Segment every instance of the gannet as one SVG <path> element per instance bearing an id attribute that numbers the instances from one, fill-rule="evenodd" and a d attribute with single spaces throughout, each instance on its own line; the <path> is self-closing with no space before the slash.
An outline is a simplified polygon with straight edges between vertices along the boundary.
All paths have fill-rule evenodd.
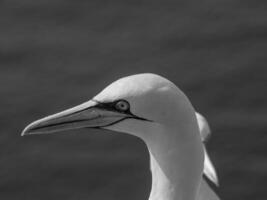
<path id="1" fill-rule="evenodd" d="M 203 142 L 209 133 L 209 127 L 204 117 L 195 111 L 187 97 L 175 84 L 163 77 L 155 74 L 147 73 L 124 77 L 112 83 L 90 100 L 80 105 L 41 119 L 30 124 L 23 130 L 22 135 L 53 133 L 70 129 L 91 128 L 105 129 L 130 134 L 141 138 L 147 146 L 150 157 L 150 166 L 152 177 L 152 185 L 149 200 L 218 200 L 218 197 L 209 186 L 203 177 L 203 173 L 212 181 L 217 183 L 217 175 L 205 149 Z"/>

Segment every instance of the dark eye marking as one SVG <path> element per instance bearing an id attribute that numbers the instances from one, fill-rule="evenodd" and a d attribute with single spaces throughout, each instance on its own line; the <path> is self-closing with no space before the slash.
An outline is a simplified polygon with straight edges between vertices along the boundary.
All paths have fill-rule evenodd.
<path id="1" fill-rule="evenodd" d="M 113 102 L 101 102 L 97 100 L 93 99 L 97 104 L 95 107 L 96 107 L 107 110 L 112 111 L 114 111 L 122 113 L 129 115 L 128 117 L 123 118 L 123 120 L 129 118 L 133 118 L 141 120 L 146 121 L 152 122 L 152 120 L 146 119 L 142 117 L 137 116 L 131 112 L 130 108 L 130 104 L 127 100 L 121 99 L 117 100 Z"/>
<path id="2" fill-rule="evenodd" d="M 131 113 L 130 110 L 130 106 L 129 102 L 123 99 L 119 99 L 121 100 L 117 100 L 113 102 L 100 102 L 96 100 L 93 100 L 98 103 L 96 106 L 97 107 L 112 111 L 116 110 L 117 112 L 126 113 L 130 114 Z"/>

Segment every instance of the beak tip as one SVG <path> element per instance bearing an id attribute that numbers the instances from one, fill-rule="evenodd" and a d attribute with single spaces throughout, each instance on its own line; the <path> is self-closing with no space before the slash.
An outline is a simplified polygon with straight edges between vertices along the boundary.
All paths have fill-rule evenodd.
<path id="1" fill-rule="evenodd" d="M 22 132 L 21 131 L 21 136 L 23 136 L 30 135 L 32 132 L 32 130 L 34 126 L 32 125 L 35 123 L 32 123 L 30 124 L 24 128 Z"/>
<path id="2" fill-rule="evenodd" d="M 21 136 L 29 135 L 29 131 L 27 127 L 22 131 Z"/>

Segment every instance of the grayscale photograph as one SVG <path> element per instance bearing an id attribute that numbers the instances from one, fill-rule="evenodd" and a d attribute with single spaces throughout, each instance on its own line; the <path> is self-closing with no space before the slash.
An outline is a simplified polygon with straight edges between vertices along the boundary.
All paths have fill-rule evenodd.
<path id="1" fill-rule="evenodd" d="M 230 0 L 153 0 L 1 0 L 0 5 L 0 109 L 0 200 L 7 200 L 267 200 L 267 195 L 267 26 L 267 2 L 262 0 L 250 1 Z"/>

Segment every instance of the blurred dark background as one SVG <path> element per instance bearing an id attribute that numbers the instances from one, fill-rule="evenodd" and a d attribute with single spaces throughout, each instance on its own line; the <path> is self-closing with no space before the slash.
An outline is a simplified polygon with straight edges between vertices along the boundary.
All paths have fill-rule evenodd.
<path id="1" fill-rule="evenodd" d="M 208 144 L 208 149 L 218 172 L 221 186 L 217 190 L 222 199 L 231 199 L 240 200 L 251 199 L 262 200 L 267 198 L 267 133 L 267 119 L 266 115 L 267 103 L 266 89 L 267 71 L 267 2 L 263 0 L 206 0 L 202 1 L 190 0 L 163 1 L 97 0 L 1 0 L 0 5 L 0 127 L 0 199 L 9 200 L 21 199 L 26 200 L 84 200 L 88 199 L 99 200 L 110 199 L 147 200 L 150 188 L 150 180 L 148 154 L 143 142 L 132 136 L 106 131 L 87 130 L 71 131 L 61 134 L 20 137 L 21 130 L 30 122 L 46 115 L 57 112 L 88 100 L 111 82 L 123 76 L 144 72 L 152 72 L 165 76 L 176 84 L 188 95 L 196 109 L 207 117 L 214 134 Z"/>

